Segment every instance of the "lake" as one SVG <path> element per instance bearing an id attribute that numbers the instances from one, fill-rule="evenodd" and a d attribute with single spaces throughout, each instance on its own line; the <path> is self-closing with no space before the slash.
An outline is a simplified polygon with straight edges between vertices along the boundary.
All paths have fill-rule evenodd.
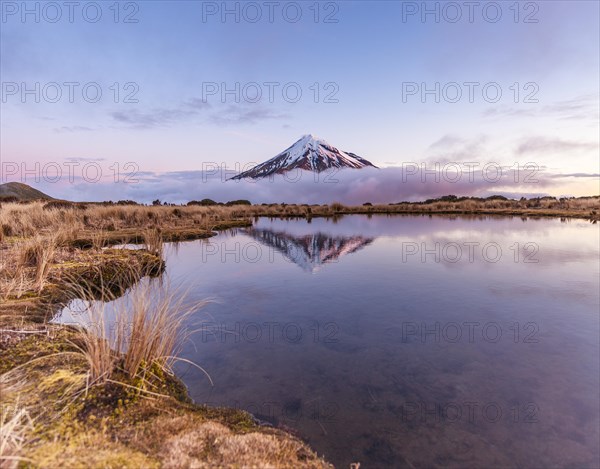
<path id="1" fill-rule="evenodd" d="M 293 432 L 339 468 L 360 462 L 362 467 L 598 467 L 600 431 L 599 226 L 586 221 L 482 216 L 352 216 L 335 219 L 290 220 L 257 219 L 252 228 L 225 231 L 211 239 L 166 245 L 167 276 L 188 288 L 191 299 L 213 299 L 194 319 L 201 327 L 184 347 L 182 356 L 202 366 L 211 375 L 214 387 L 197 368 L 182 363 L 176 368 L 195 402 L 246 409 L 263 422 Z"/>

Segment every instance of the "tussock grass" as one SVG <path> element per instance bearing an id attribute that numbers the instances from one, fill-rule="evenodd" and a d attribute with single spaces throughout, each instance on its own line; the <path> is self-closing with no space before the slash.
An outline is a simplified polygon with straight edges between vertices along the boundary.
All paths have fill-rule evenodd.
<path id="1" fill-rule="evenodd" d="M 16 406 L 2 404 L 0 407 L 0 467 L 3 469 L 10 469 L 17 468 L 20 462 L 26 461 L 26 458 L 21 456 L 22 449 L 26 442 L 27 433 L 32 429 L 32 421 L 26 409 Z M 0 392 L 2 392 L 1 384 L 0 386 Z"/>
<path id="2" fill-rule="evenodd" d="M 251 207 L 119 207 L 69 204 L 3 203 L 0 209 L 0 318 L 7 324 L 5 340 L 0 336 L 0 392 L 2 399 L 0 422 L 0 467 L 10 469 L 24 464 L 45 467 L 185 467 L 188 463 L 204 467 L 272 467 L 330 467 L 301 442 L 282 432 L 258 428 L 250 416 L 239 411 L 194 407 L 187 399 L 183 385 L 173 377 L 173 366 L 178 361 L 194 364 L 179 357 L 181 348 L 194 332 L 193 315 L 204 303 L 188 301 L 185 292 L 172 287 L 167 280 L 145 278 L 136 285 L 142 275 L 154 275 L 155 264 L 146 262 L 146 257 L 157 258 L 146 251 L 134 251 L 141 256 L 122 256 L 120 250 L 99 251 L 106 245 L 115 243 L 107 236 L 127 230 L 155 253 L 161 253 L 165 229 L 187 229 L 192 236 L 227 226 L 229 220 L 252 216 Z M 56 302 L 55 295 L 65 301 L 74 296 L 81 299 L 76 328 L 57 326 L 53 333 L 31 330 L 25 311 L 40 297 Z M 178 437 L 171 440 L 174 415 L 182 416 L 177 429 Z M 131 269 L 131 282 L 127 282 L 128 272 L 122 272 L 129 261 Z M 211 454 L 197 453 L 204 448 L 210 448 Z M 124 297 L 116 299 L 128 287 Z M 98 300 L 111 300 L 109 305 Z"/>
<path id="3" fill-rule="evenodd" d="M 52 261 L 57 258 L 69 258 L 68 249 L 86 247 L 97 251 L 110 244 L 134 242 L 144 244 L 150 251 L 161 255 L 163 240 L 173 241 L 211 236 L 215 230 L 248 223 L 257 217 L 290 218 L 336 217 L 347 214 L 492 214 L 522 216 L 578 217 L 597 222 L 600 218 L 600 196 L 558 199 L 550 197 L 515 200 L 493 197 L 487 199 L 447 196 L 442 198 L 415 203 L 401 202 L 387 205 L 369 204 L 357 206 L 347 206 L 337 202 L 330 205 L 284 204 L 237 205 L 228 206 L 222 205 L 154 206 L 31 202 L 27 203 L 3 202 L 0 211 L 0 297 L 5 301 L 9 298 L 19 298 L 27 290 L 40 291 L 44 287 Z"/>
<path id="4" fill-rule="evenodd" d="M 178 356 L 182 346 L 190 337 L 192 333 L 191 316 L 204 306 L 205 302 L 188 302 L 186 292 L 172 286 L 169 280 L 144 278 L 134 286 L 121 298 L 115 299 L 108 290 L 101 297 L 112 302 L 97 301 L 98 295 L 97 289 L 92 290 L 77 283 L 73 283 L 74 296 L 80 298 L 76 303 L 75 324 L 82 328 L 82 344 L 78 347 L 90 366 L 90 383 L 101 383 L 112 379 L 116 372 L 123 372 L 132 380 L 140 382 L 143 388 L 147 376 L 158 372 L 173 375 L 173 364 L 178 361 L 186 361 Z M 203 371 L 198 365 L 192 364 Z M 129 274 L 135 276 L 135 272 Z"/>
<path id="5" fill-rule="evenodd" d="M 21 237 L 26 238 L 41 234 L 55 233 L 60 230 L 68 229 L 72 236 L 79 232 L 111 232 L 128 229 L 135 229 L 142 233 L 159 229 L 192 227 L 214 230 L 220 223 L 236 219 L 250 219 L 257 216 L 285 217 L 332 216 L 336 214 L 367 213 L 420 213 L 453 212 L 525 211 L 532 214 L 553 211 L 559 216 L 571 214 L 575 216 L 596 216 L 600 211 L 600 196 L 558 199 L 549 197 L 515 200 L 494 197 L 486 199 L 448 196 L 423 202 L 349 206 L 336 202 L 329 205 L 285 204 L 238 205 L 227 206 L 223 205 L 210 206 L 194 205 L 176 207 L 162 206 L 87 204 L 71 204 L 44 209 L 44 202 L 18 203 L 3 203 L 0 209 L 0 225 L 4 237 Z"/>
<path id="6" fill-rule="evenodd" d="M 145 248 L 150 252 L 162 258 L 163 252 L 163 242 L 161 230 L 157 228 L 146 229 L 143 236 Z"/>
<path id="7" fill-rule="evenodd" d="M 35 288 L 39 293 L 43 290 L 50 266 L 54 259 L 58 243 L 59 235 L 54 235 L 44 237 L 38 235 L 28 240 L 25 244 L 21 246 L 20 255 L 20 259 L 18 260 L 17 269 L 22 271 L 23 267 L 34 267 L 34 282 Z"/>

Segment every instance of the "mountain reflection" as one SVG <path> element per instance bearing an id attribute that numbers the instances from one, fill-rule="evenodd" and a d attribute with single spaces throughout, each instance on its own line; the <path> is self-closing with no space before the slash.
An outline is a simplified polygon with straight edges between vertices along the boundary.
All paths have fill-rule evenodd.
<path id="1" fill-rule="evenodd" d="M 376 238 L 357 235 L 353 236 L 333 236 L 327 233 L 319 232 L 303 235 L 293 235 L 284 231 L 276 231 L 265 229 L 250 228 L 243 231 L 248 235 L 263 244 L 280 252 L 288 259 L 299 266 L 304 270 L 310 272 L 317 272 L 323 264 L 336 262 L 342 256 L 353 253 L 370 244 Z"/>

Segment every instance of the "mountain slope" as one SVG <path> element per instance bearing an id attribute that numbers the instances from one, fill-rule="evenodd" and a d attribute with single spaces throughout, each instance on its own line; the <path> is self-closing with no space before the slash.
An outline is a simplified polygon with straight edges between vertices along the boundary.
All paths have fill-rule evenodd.
<path id="1" fill-rule="evenodd" d="M 10 183 L 0 184 L 0 198 L 9 197 L 15 197 L 19 200 L 35 200 L 37 199 L 52 200 L 53 198 L 40 191 L 29 186 L 29 185 L 17 182 L 8 182 Z"/>
<path id="2" fill-rule="evenodd" d="M 301 267 L 304 271 L 313 272 L 318 271 L 322 265 L 338 261 L 339 258 L 355 252 L 372 243 L 374 239 L 361 236 L 332 236 L 328 234 L 319 232 L 301 236 L 296 236 L 283 231 L 277 231 L 266 229 L 248 228 L 244 232 L 261 243 L 282 253 L 287 259 Z"/>
<path id="3" fill-rule="evenodd" d="M 230 179 L 240 179 L 249 178 L 254 179 L 263 178 L 275 174 L 281 174 L 296 169 L 319 172 L 332 168 L 351 168 L 358 169 L 370 166 L 375 167 L 372 163 L 352 153 L 339 150 L 327 142 L 312 135 L 304 135 L 290 147 L 269 160 L 258 165 L 247 171 L 241 173 Z"/>

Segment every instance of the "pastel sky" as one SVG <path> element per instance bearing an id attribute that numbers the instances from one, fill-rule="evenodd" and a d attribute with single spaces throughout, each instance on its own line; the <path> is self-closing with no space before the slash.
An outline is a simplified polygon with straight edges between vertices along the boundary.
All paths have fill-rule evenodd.
<path id="1" fill-rule="evenodd" d="M 2 2 L 0 57 L 2 89 L 1 137 L 2 181 L 23 181 L 59 197 L 94 200 L 137 197 L 146 201 L 155 195 L 179 202 L 213 193 L 197 173 L 222 162 L 230 169 L 263 161 L 282 151 L 304 134 L 313 133 L 384 168 L 382 180 L 395 187 L 389 198 L 417 199 L 441 192 L 475 194 L 483 187 L 443 186 L 431 181 L 417 190 L 393 181 L 399 167 L 414 162 L 430 168 L 452 162 L 496 163 L 505 167 L 535 163 L 543 180 L 536 185 L 506 185 L 484 190 L 513 194 L 594 195 L 599 193 L 600 2 L 594 1 L 480 2 L 470 11 L 469 2 L 217 2 L 179 1 L 99 2 L 83 11 L 84 1 L 69 11 L 68 2 Z M 76 161 L 75 180 L 53 183 L 47 173 L 37 182 L 23 168 L 58 166 L 65 172 Z M 368 177 L 344 176 L 362 198 L 373 198 L 378 175 Z M 103 170 L 101 183 L 85 182 L 78 171 L 89 161 Z M 136 187 L 122 183 L 127 169 L 136 171 Z M 257 201 L 280 201 L 272 186 Z M 218 194 L 226 198 L 230 187 L 219 187 Z M 239 192 L 251 198 L 254 185 Z M 437 82 L 440 92 L 421 95 L 423 89 L 435 90 Z M 119 182 L 113 182 L 115 168 L 119 168 Z M 99 88 L 102 96 L 92 103 Z"/>

